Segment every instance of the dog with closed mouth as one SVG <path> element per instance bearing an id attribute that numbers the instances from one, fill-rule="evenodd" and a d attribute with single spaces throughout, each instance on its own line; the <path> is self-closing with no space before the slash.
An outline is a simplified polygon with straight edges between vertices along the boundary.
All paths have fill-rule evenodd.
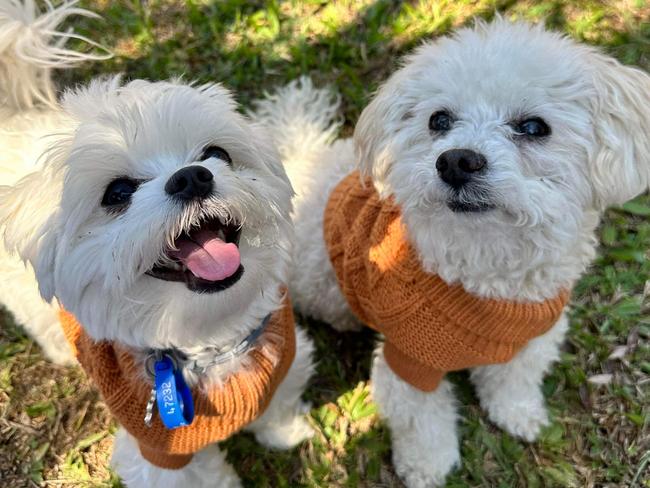
<path id="1" fill-rule="evenodd" d="M 39 342 L 50 360 L 69 363 L 76 356 L 120 423 L 111 463 L 128 486 L 240 486 L 239 479 L 216 443 L 243 429 L 253 432 L 260 442 L 272 448 L 290 448 L 311 435 L 301 395 L 312 372 L 312 343 L 303 331 L 296 329 L 286 286 L 293 234 L 290 218 L 292 190 L 273 144 L 262 128 L 241 115 L 231 94 L 219 84 L 196 86 L 179 81 L 122 83 L 119 77 L 95 80 L 56 99 L 50 76 L 50 69 L 69 66 L 86 57 L 56 43 L 57 25 L 70 14 L 89 14 L 68 2 L 38 15 L 32 2 L 0 1 L 0 88 L 2 119 L 0 170 L 0 271 L 3 275 L 0 300 Z"/>
<path id="2" fill-rule="evenodd" d="M 409 488 L 438 486 L 460 461 L 456 403 L 451 383 L 443 378 L 448 371 L 468 368 L 479 399 L 492 421 L 513 435 L 532 442 L 549 420 L 541 387 L 543 377 L 557 357 L 569 324 L 563 312 L 572 287 L 597 253 L 595 231 L 602 211 L 648 190 L 650 179 L 650 77 L 640 70 L 625 66 L 596 50 L 538 26 L 497 19 L 424 44 L 404 59 L 401 67 L 381 86 L 355 126 L 354 138 L 335 141 L 337 100 L 329 91 L 315 89 L 309 80 L 296 81 L 259 102 L 255 115 L 271 129 L 296 192 L 294 216 L 297 236 L 290 290 L 298 309 L 339 329 L 357 328 L 362 321 L 385 336 L 377 348 L 371 372 L 373 396 L 391 431 L 394 466 Z"/>

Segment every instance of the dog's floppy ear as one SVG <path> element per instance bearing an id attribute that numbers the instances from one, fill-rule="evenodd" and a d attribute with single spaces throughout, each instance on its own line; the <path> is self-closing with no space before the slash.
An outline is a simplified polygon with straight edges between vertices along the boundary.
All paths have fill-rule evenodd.
<path id="1" fill-rule="evenodd" d="M 274 142 L 266 127 L 260 124 L 249 122 L 249 126 L 247 130 L 250 130 L 252 137 L 255 142 L 259 160 L 269 169 L 274 176 L 278 177 L 289 184 L 289 180 L 281 160 L 280 155 Z"/>
<path id="2" fill-rule="evenodd" d="M 250 140 L 255 141 L 255 148 L 257 161 L 264 165 L 264 166 L 275 179 L 274 184 L 279 197 L 279 202 L 287 202 L 286 208 L 282 208 L 286 213 L 285 217 L 289 218 L 292 208 L 291 200 L 294 195 L 294 190 L 285 170 L 279 153 L 266 127 L 262 125 L 248 121 L 248 125 L 245 129 L 251 134 Z"/>
<path id="3" fill-rule="evenodd" d="M 391 147 L 392 135 L 399 130 L 403 119 L 408 113 L 411 102 L 401 88 L 403 78 L 407 75 L 408 66 L 394 74 L 378 91 L 371 102 L 363 111 L 355 128 L 354 134 L 355 150 L 358 168 L 366 176 L 370 176 L 377 183 L 381 183 L 386 177 L 394 158 L 393 152 Z"/>
<path id="4" fill-rule="evenodd" d="M 57 214 L 53 214 L 42 228 L 44 232 L 41 235 L 37 244 L 38 252 L 34 265 L 34 269 L 38 284 L 40 293 L 43 299 L 49 302 L 55 297 L 55 269 L 59 232 L 56 223 L 58 219 Z"/>
<path id="5" fill-rule="evenodd" d="M 26 175 L 13 186 L 0 186 L 0 237 L 4 242 L 6 249 L 11 253 L 16 253 L 22 260 L 31 264 L 35 271 L 42 297 L 50 302 L 54 295 L 54 271 L 57 235 L 57 210 L 61 194 L 62 174 L 52 167 Z"/>
<path id="6" fill-rule="evenodd" d="M 650 76 L 639 69 L 625 66 L 614 59 L 591 50 L 586 59 L 593 71 L 593 84 L 596 96 L 592 101 L 592 114 L 596 140 L 596 149 L 590 161 L 596 208 L 602 209 L 609 205 L 621 204 L 647 190 L 650 185 Z"/>

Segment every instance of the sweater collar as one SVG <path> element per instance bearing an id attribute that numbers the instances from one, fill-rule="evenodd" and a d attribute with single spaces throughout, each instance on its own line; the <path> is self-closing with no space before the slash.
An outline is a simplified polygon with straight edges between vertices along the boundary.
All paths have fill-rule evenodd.
<path id="1" fill-rule="evenodd" d="M 544 332 L 559 318 L 569 298 L 569 290 L 559 290 L 558 295 L 543 301 L 527 302 L 480 297 L 469 292 L 459 283 L 447 283 L 437 273 L 424 270 L 418 252 L 412 244 L 402 219 L 401 210 L 392 197 L 382 199 L 370 181 L 361 179 L 359 172 L 355 171 L 346 177 L 330 195 L 324 218 L 324 234 L 330 258 L 342 288 L 354 310 L 362 322 L 388 328 L 388 322 L 393 324 L 407 321 L 406 317 L 417 317 L 419 321 L 428 314 L 431 320 L 442 318 L 476 335 L 511 343 L 520 343 Z"/>

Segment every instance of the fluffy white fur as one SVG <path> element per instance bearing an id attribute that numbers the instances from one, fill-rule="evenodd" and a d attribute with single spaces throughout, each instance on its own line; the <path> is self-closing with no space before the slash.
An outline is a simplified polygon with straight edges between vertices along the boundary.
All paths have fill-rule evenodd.
<path id="1" fill-rule="evenodd" d="M 0 249 L 0 299 L 36 339 L 51 359 L 60 363 L 72 360 L 56 317 L 59 303 L 75 315 L 94 339 L 117 341 L 143 353 L 148 348 L 177 347 L 190 356 L 211 347 L 221 348 L 236 344 L 261 323 L 263 318 L 283 305 L 281 289 L 286 280 L 294 232 L 290 220 L 292 189 L 274 147 L 263 129 L 237 113 L 234 98 L 220 85 L 191 86 L 178 81 L 160 82 L 133 81 L 123 84 L 118 77 L 92 81 L 88 86 L 65 92 L 60 102 L 56 102 L 49 69 L 67 66 L 86 57 L 53 44 L 52 37 L 71 37 L 54 29 L 69 14 L 89 14 L 66 3 L 38 17 L 33 2 L 0 1 L 0 93 L 3 118 L 0 137 L 0 229 L 4 244 Z M 209 216 L 240 223 L 242 227 L 239 249 L 245 270 L 240 280 L 227 290 L 204 294 L 190 291 L 184 284 L 160 280 L 144 274 L 156 264 L 166 260 L 166 253 L 178 235 Z M 300 396 L 312 371 L 312 345 L 307 335 L 298 330 L 296 359 L 266 413 L 249 427 L 268 447 L 289 448 L 311 435 Z M 142 460 L 127 433 L 119 434 L 113 459 L 118 473 L 129 487 L 150 486 L 153 480 L 164 486 L 215 486 L 238 485 L 237 477 L 214 446 L 199 454 L 185 469 L 174 471 L 157 468 Z M 182 204 L 168 197 L 163 188 L 172 173 L 189 164 L 202 165 L 214 174 L 215 192 L 204 201 Z M 102 196 L 111 181 L 125 176 L 142 181 L 125 211 L 115 215 L 101 206 Z M 184 371 L 189 381 L 216 388 L 227 374 L 248 366 L 240 357 L 222 366 L 210 368 L 201 378 Z M 218 145 L 230 153 L 232 167 L 219 157 L 197 160 L 206 145 Z"/>
<path id="2" fill-rule="evenodd" d="M 271 127 L 297 195 L 294 200 L 297 241 L 291 284 L 294 301 L 304 312 L 342 329 L 356 325 L 341 295 L 326 252 L 322 235 L 323 209 L 333 186 L 356 167 L 371 177 L 382 197 L 393 195 L 402 208 L 404 221 L 425 269 L 438 273 L 447 283 L 461 283 L 466 290 L 479 296 L 520 301 L 539 301 L 557 295 L 561 289 L 570 288 L 595 255 L 597 240 L 594 232 L 604 207 L 625 201 L 646 190 L 650 180 L 650 78 L 640 70 L 627 67 L 589 47 L 538 27 L 498 19 L 490 24 L 481 23 L 417 48 L 385 83 L 362 114 L 352 139 L 331 142 L 335 129 L 336 100 L 306 80 L 292 83 L 258 104 L 257 116 Z M 433 393 L 422 393 L 405 384 L 387 368 L 379 346 L 372 372 L 374 398 L 392 430 L 395 468 L 410 488 L 438 485 L 459 461 L 455 403 L 449 383 L 444 383 Z M 471 372 L 481 403 L 493 421 L 514 435 L 533 441 L 548 418 L 540 387 L 544 373 L 556 359 L 568 325 L 565 317 L 548 333 L 530 342 L 509 364 L 479 367 Z M 436 162 L 441 153 L 452 148 L 469 149 L 484 154 L 488 168 L 479 179 L 483 192 L 462 191 L 456 196 L 437 174 Z M 532 116 L 544 118 L 553 133 L 543 141 L 516 137 L 513 122 Z M 482 213 L 456 213 L 447 207 L 450 197 L 470 204 L 485 199 L 496 208 Z M 456 118 L 451 130 L 443 134 L 429 131 L 429 117 L 443 108 Z"/>
<path id="3" fill-rule="evenodd" d="M 48 135 L 63 123 L 64 116 L 54 108 L 56 102 L 55 91 L 49 77 L 49 67 L 69 67 L 80 61 L 105 57 L 77 53 L 63 48 L 62 41 L 78 35 L 57 31 L 57 26 L 70 15 L 94 16 L 91 12 L 73 7 L 75 2 L 66 2 L 58 8 L 40 14 L 33 1 L 2 0 L 0 4 L 0 142 L 0 185 L 13 185 L 26 174 L 40 167 L 39 158 L 48 145 Z M 57 323 L 57 307 L 45 303 L 37 292 L 31 264 L 22 262 L 0 244 L 0 268 L 3 278 L 0 282 L 0 302 L 12 311 L 17 319 L 37 340 L 49 358 L 60 364 L 72 361 L 70 350 Z M 19 229 L 19 224 L 13 222 L 13 215 L 6 213 L 7 224 L 16 230 L 12 233 L 17 239 L 34 237 L 29 235 L 36 227 Z M 45 217 L 37 211 L 38 202 L 34 201 L 32 208 L 25 213 L 25 218 L 37 220 Z M 6 202 L 9 197 L 9 187 L 0 186 L 0 201 Z M 9 244 L 15 248 L 17 242 Z"/>

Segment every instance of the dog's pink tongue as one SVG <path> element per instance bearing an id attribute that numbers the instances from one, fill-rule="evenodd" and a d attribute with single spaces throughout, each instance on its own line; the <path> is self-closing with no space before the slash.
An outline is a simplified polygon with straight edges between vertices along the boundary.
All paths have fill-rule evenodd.
<path id="1" fill-rule="evenodd" d="M 186 239 L 181 239 L 176 242 L 177 251 L 172 251 L 170 255 L 179 260 L 197 277 L 210 281 L 218 281 L 228 278 L 236 272 L 240 265 L 240 255 L 238 247 L 233 243 L 227 243 L 217 237 L 216 233 L 208 230 L 201 230 L 192 234 L 192 240 Z"/>

